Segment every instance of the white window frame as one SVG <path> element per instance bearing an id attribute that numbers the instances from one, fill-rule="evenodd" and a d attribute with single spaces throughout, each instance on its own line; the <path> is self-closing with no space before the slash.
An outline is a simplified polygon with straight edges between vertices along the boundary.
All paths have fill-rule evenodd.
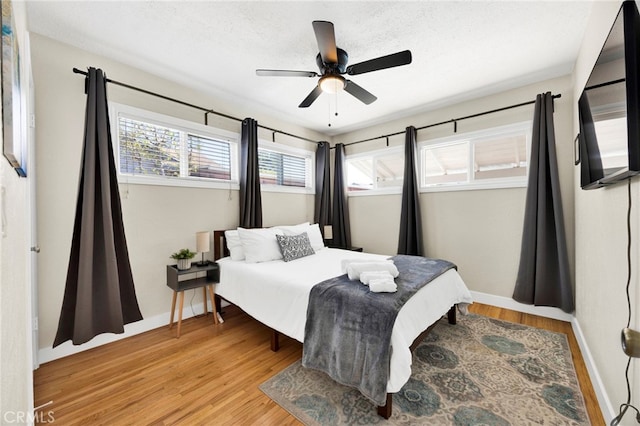
<path id="1" fill-rule="evenodd" d="M 306 179 L 306 186 L 302 187 L 268 184 L 261 184 L 261 191 L 266 192 L 296 193 L 309 194 L 315 194 L 315 151 L 294 147 L 265 140 L 259 138 L 258 145 L 259 149 L 263 149 L 294 156 L 302 157 L 305 159 Z"/>
<path id="2" fill-rule="evenodd" d="M 359 153 L 345 156 L 345 163 L 349 160 L 367 157 L 372 157 L 372 169 L 376 171 L 376 163 L 377 157 L 399 153 L 402 157 L 404 154 L 404 147 L 403 145 L 397 146 Z M 384 195 L 391 194 L 402 194 L 402 185 L 397 187 L 391 187 L 377 188 L 377 180 L 374 180 L 372 189 L 358 190 L 353 190 L 346 192 L 349 197 L 354 196 L 358 197 L 363 196 Z M 347 173 L 346 167 L 344 172 Z M 346 175 L 344 179 L 348 179 Z"/>
<path id="3" fill-rule="evenodd" d="M 193 122 L 113 102 L 109 102 L 111 132 L 114 144 L 114 153 L 117 169 L 117 176 L 120 183 L 150 185 L 204 188 L 223 189 L 239 189 L 239 167 L 238 146 L 239 134 Z M 231 159 L 231 179 L 227 180 L 189 176 L 176 177 L 149 175 L 142 175 L 120 172 L 120 137 L 118 127 L 119 116 L 165 127 L 169 127 L 176 130 L 230 143 Z M 186 161 L 183 156 L 180 161 Z M 184 153 L 186 145 L 182 147 Z"/>
<path id="4" fill-rule="evenodd" d="M 510 188 L 527 187 L 531 150 L 531 139 L 532 121 L 525 121 L 508 125 L 495 127 L 473 132 L 457 134 L 451 136 L 425 141 L 420 141 L 417 145 L 419 192 L 442 192 L 453 191 Z M 475 151 L 472 147 L 476 142 L 480 143 L 484 140 L 514 134 L 524 134 L 526 138 L 526 149 L 527 155 L 526 168 L 527 172 L 525 176 L 477 180 L 473 180 L 473 167 L 475 160 L 474 155 Z M 469 152 L 468 161 L 468 178 L 466 183 L 446 183 L 425 185 L 423 178 L 424 172 L 422 168 L 423 161 L 423 148 L 428 147 L 440 147 L 468 141 Z"/>

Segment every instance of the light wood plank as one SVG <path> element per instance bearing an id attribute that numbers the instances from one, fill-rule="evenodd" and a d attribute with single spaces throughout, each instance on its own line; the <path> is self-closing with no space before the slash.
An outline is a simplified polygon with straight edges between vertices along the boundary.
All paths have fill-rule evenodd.
<path id="1" fill-rule="evenodd" d="M 67 425 L 104 424 L 153 424 L 157 425 L 200 424 L 233 425 L 237 424 L 298 425 L 298 421 L 259 390 L 257 386 L 302 357 L 302 344 L 282 335 L 280 350 L 276 353 L 269 351 L 271 331 L 235 307 L 226 307 L 224 324 L 213 325 L 204 315 L 183 321 L 180 339 L 176 339 L 173 330 L 163 327 L 142 334 L 41 365 L 34 373 L 35 406 L 53 401 L 45 410 L 52 410 L 57 423 Z M 604 424 L 577 342 L 568 323 L 475 303 L 470 310 L 479 314 L 567 334 L 574 362 L 591 421 L 595 425 Z"/>

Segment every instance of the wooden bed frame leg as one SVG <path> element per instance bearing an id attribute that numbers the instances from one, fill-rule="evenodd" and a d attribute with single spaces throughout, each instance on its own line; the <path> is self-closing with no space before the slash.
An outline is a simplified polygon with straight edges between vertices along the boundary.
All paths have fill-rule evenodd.
<path id="1" fill-rule="evenodd" d="M 448 312 L 448 320 L 449 324 L 455 325 L 457 322 L 456 315 L 456 311 L 457 305 L 453 305 Z"/>
<path id="2" fill-rule="evenodd" d="M 392 394 L 387 392 L 386 404 L 383 406 L 377 406 L 377 414 L 386 419 L 390 419 L 392 412 Z M 455 325 L 457 322 L 457 305 L 453 305 L 449 310 L 447 314 L 449 324 Z M 436 324 L 433 324 L 419 336 L 413 343 L 410 348 L 412 352 L 430 331 Z"/>
<path id="3" fill-rule="evenodd" d="M 271 349 L 273 352 L 277 352 L 279 349 L 279 332 L 277 331 L 272 329 L 271 344 Z"/>
<path id="4" fill-rule="evenodd" d="M 392 412 L 392 394 L 387 392 L 386 403 L 384 406 L 378 406 L 377 411 L 378 415 L 386 419 L 390 419 Z"/>

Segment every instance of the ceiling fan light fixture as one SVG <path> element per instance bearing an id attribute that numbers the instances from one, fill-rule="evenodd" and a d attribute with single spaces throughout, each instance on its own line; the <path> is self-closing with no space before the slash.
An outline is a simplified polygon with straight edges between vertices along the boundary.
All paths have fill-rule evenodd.
<path id="1" fill-rule="evenodd" d="M 345 79 L 339 75 L 330 74 L 324 76 L 320 78 L 319 83 L 318 83 L 323 92 L 333 94 L 337 93 L 345 88 Z"/>

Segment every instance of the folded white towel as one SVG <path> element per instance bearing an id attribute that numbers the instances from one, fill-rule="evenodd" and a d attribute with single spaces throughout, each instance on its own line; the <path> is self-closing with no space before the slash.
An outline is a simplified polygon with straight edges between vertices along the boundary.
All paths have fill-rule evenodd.
<path id="1" fill-rule="evenodd" d="M 383 278 L 373 279 L 369 281 L 369 288 L 371 292 L 389 292 L 389 293 L 397 291 L 397 286 L 393 279 L 389 277 L 390 278 Z"/>
<path id="2" fill-rule="evenodd" d="M 365 258 L 361 258 L 341 259 L 341 269 L 343 274 L 347 273 L 347 269 L 349 265 L 356 263 L 389 263 L 393 264 L 393 261 L 390 259 L 376 260 L 369 258 L 363 257 Z"/>
<path id="3" fill-rule="evenodd" d="M 381 261 L 383 262 L 356 263 L 352 263 L 347 266 L 347 273 L 350 280 L 359 280 L 361 272 L 372 271 L 386 271 L 390 273 L 393 277 L 397 277 L 399 274 L 397 267 L 391 262 Z"/>
<path id="4" fill-rule="evenodd" d="M 385 278 L 389 278 L 393 281 L 393 277 L 389 271 L 365 271 L 360 274 L 360 280 L 363 284 L 368 285 L 370 281 L 370 280 L 375 279 Z"/>

